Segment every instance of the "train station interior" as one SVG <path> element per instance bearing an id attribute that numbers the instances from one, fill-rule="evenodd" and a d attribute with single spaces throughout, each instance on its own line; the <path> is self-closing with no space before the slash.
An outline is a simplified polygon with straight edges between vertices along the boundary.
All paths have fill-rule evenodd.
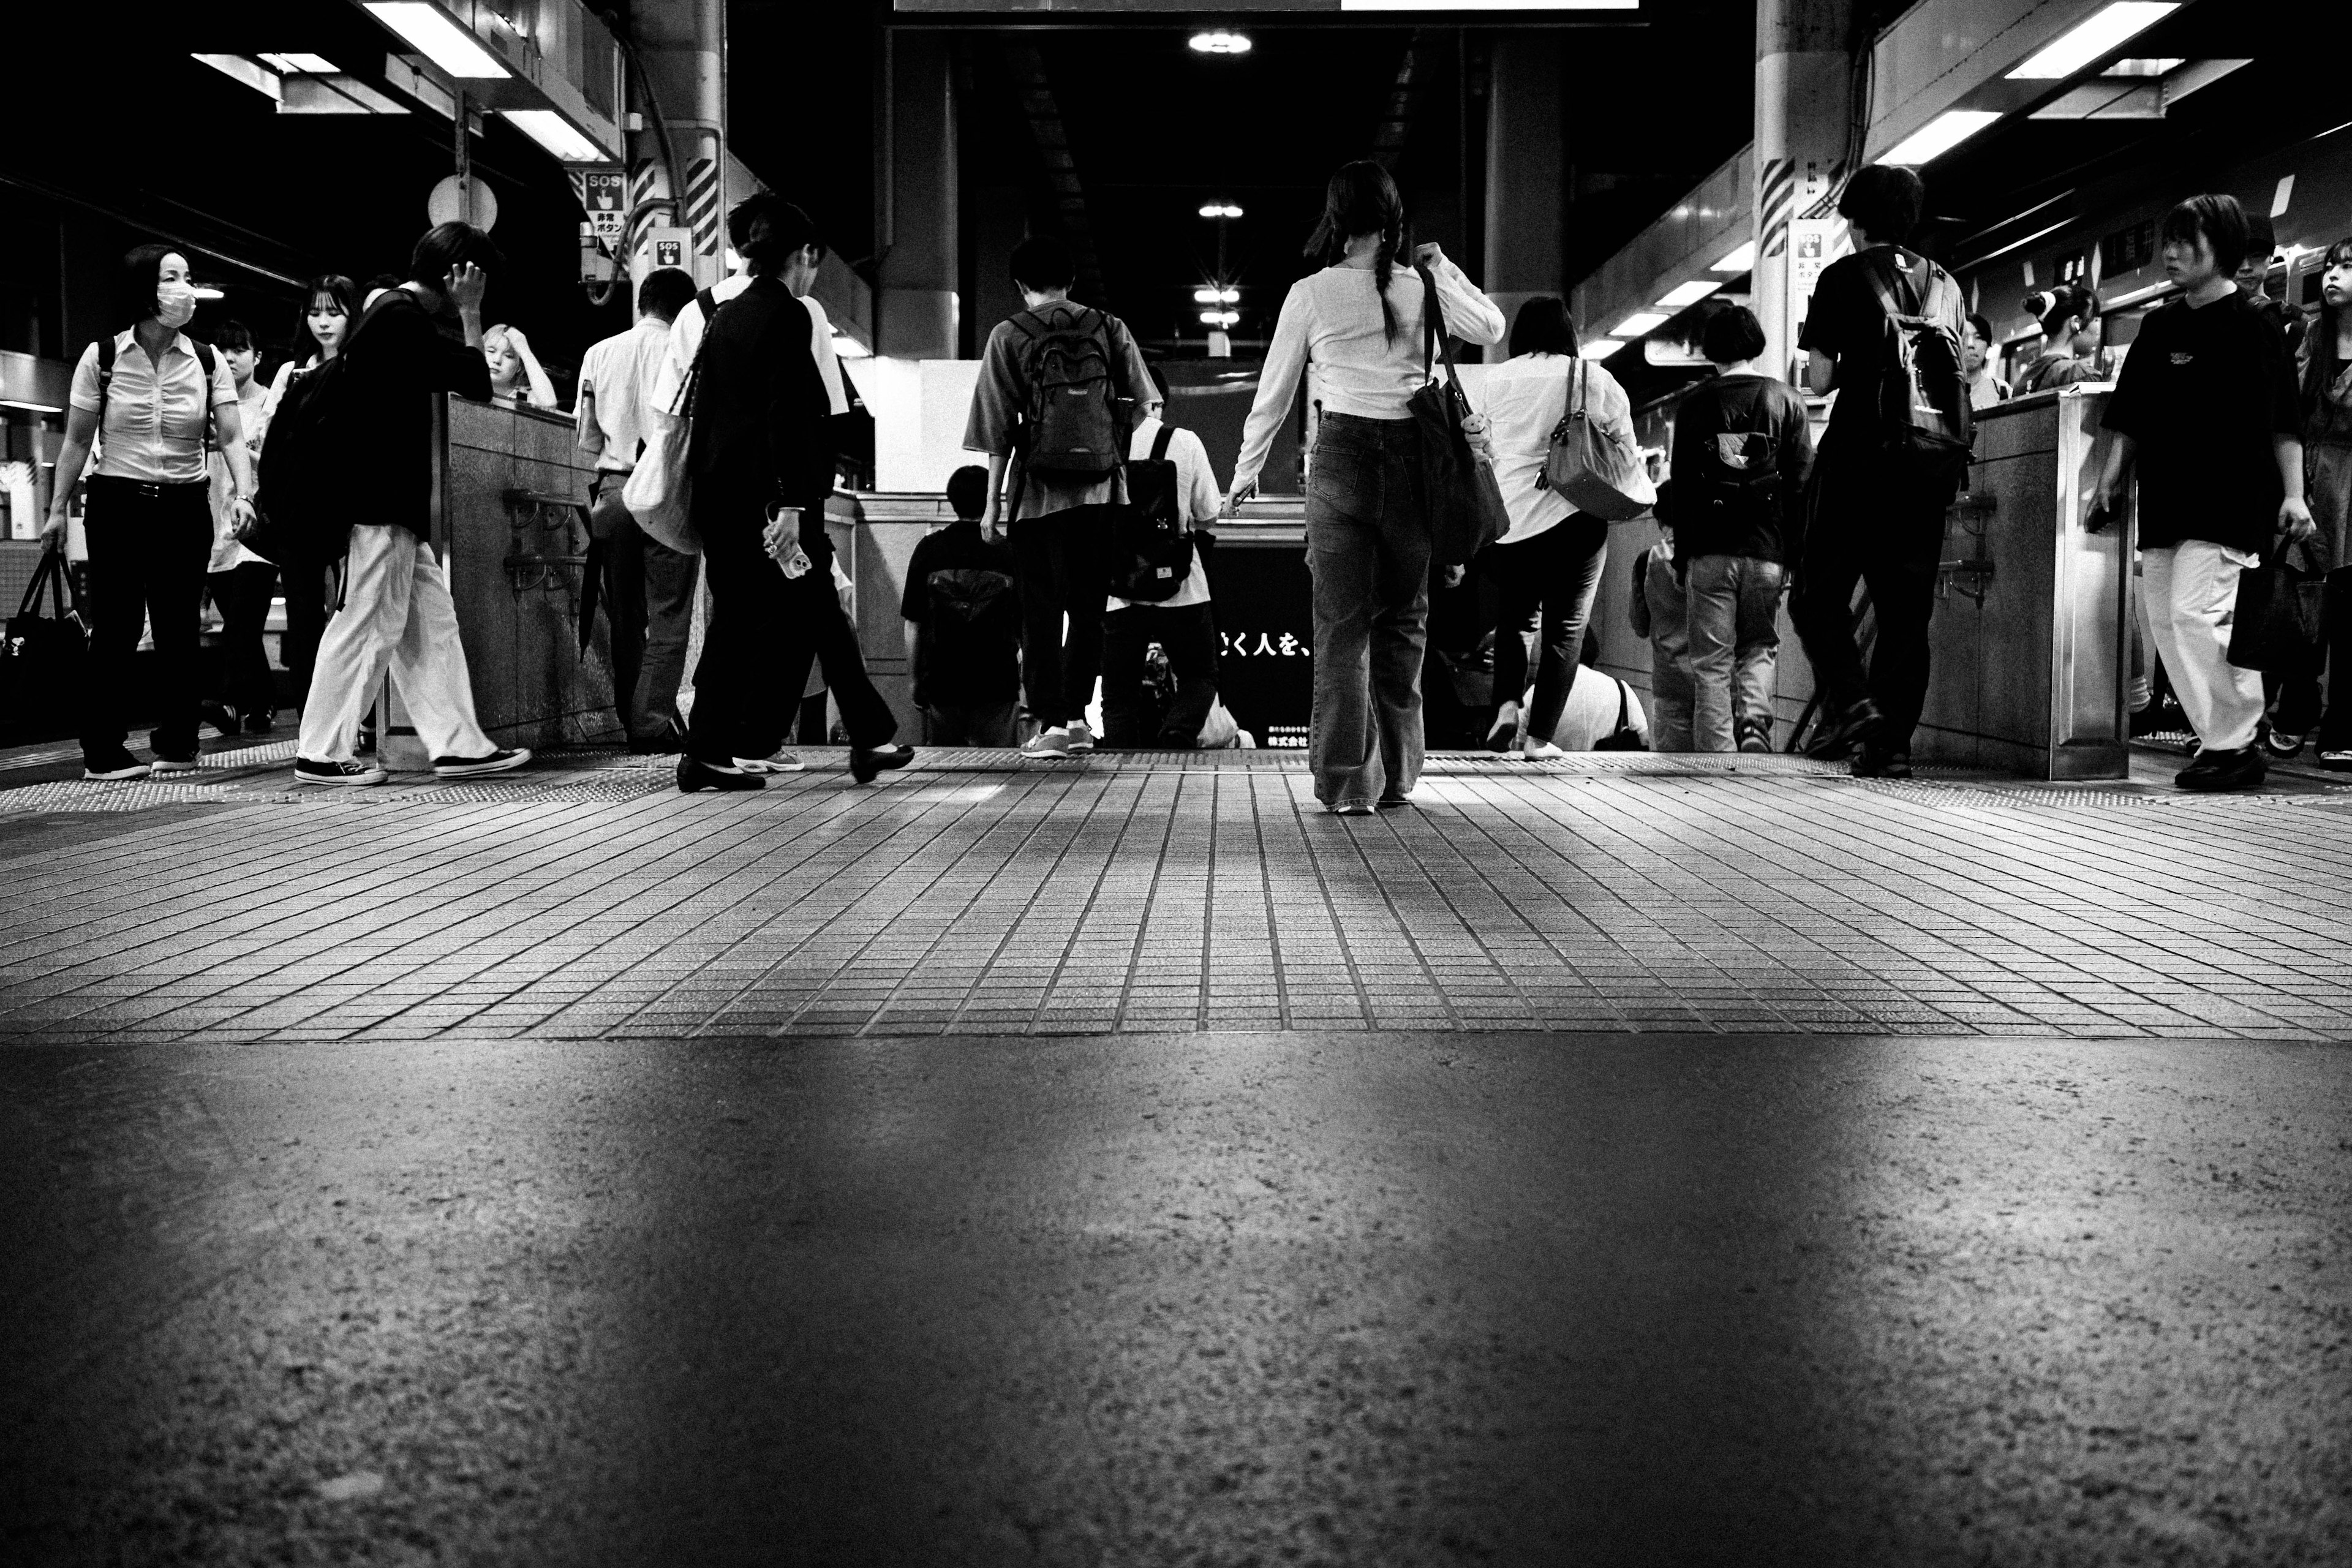
<path id="1" fill-rule="evenodd" d="M 2330 0 L 250 0 L 234 6 L 45 8 L 18 36 L 0 141 L 0 1559 L 30 1564 L 2342 1564 L 2352 1539 L 2352 15 Z M 1816 285 L 1871 243 L 1843 209 L 1887 170 L 1925 186 L 1906 252 L 1957 294 L 1969 435 L 1919 563 L 1925 692 L 1906 750 L 1873 751 L 1800 623 L 1806 563 L 1735 679 L 1736 749 L 1695 742 L 1685 592 L 1693 414 L 1738 374 L 1780 383 L 1811 458 L 1836 417 Z M 1318 338 L 1297 392 L 1282 378 L 1334 172 L 1362 163 L 1393 184 L 1403 247 L 1485 298 L 1506 334 L 1445 316 L 1426 374 L 1495 416 L 1552 339 L 1560 389 L 1601 380 L 1631 437 L 1621 516 L 1561 481 L 1561 514 L 1591 526 L 1580 644 L 1552 710 L 1518 542 L 1444 552 L 1402 589 L 1426 605 L 1410 670 L 1417 777 L 1324 676 L 1349 418 Z M 969 528 L 999 325 L 1045 297 L 1015 278 L 1066 256 L 1069 300 L 1118 322 L 1214 501 L 1185 536 L 1209 682 L 1176 669 L 1173 631 L 1105 637 L 1093 698 L 1046 692 L 1033 624 L 1005 631 L 1003 735 L 945 720 L 920 562 Z M 714 542 L 663 610 L 632 462 L 612 459 L 609 346 L 793 278 L 832 488 L 799 517 L 840 661 L 758 699 L 785 749 L 688 788 L 727 654 L 798 668 L 747 636 Z M 2294 388 L 2315 551 L 2242 550 L 2222 639 L 2304 616 L 2305 667 L 2229 652 L 2262 709 L 2238 784 L 2191 780 L 2217 742 L 2203 674 L 2166 668 L 2180 551 L 2140 479 L 2169 469 L 2125 440 L 2137 344 L 2220 283 L 2183 282 L 2181 204 L 2231 197 L 2248 249 L 2233 302 Z M 404 482 L 390 464 L 272 465 L 303 388 L 339 382 L 321 299 L 375 303 L 435 226 L 470 225 L 496 255 L 478 313 L 489 398 L 436 389 L 417 428 L 419 583 L 439 583 L 443 631 L 413 618 L 353 710 L 342 784 L 318 789 L 329 643 L 362 579 L 273 563 L 236 543 L 235 507 L 320 482 L 356 516 Z M 120 633 L 113 774 L 92 703 L 139 438 L 101 400 L 165 408 L 152 346 L 180 260 L 194 374 L 233 379 L 245 463 L 217 415 L 190 459 L 215 551 L 193 629 L 159 595 Z M 463 674 L 480 766 L 436 752 L 443 696 L 417 696 L 427 642 Z M 740 205 L 805 216 L 807 269 L 773 274 Z M 642 733 L 649 615 L 672 616 L 681 677 Z M 1890 578 L 1833 600 L 1835 629 L 1894 645 Z M 1349 721 L 1390 787 L 1349 802 L 1328 761 Z M 1025 447 L 996 453 L 1022 594 Z M 1536 430 L 1532 472 L 1552 473 L 1576 408 Z"/>

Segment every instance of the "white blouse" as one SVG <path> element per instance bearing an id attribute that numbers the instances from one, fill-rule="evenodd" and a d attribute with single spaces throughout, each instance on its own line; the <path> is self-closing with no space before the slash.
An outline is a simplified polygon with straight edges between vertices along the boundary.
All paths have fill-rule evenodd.
<path id="1" fill-rule="evenodd" d="M 1554 492 L 1536 487 L 1545 465 L 1550 436 L 1570 405 L 1572 375 L 1580 381 L 1588 416 L 1599 428 L 1614 432 L 1630 446 L 1635 441 L 1628 395 L 1606 369 L 1592 362 L 1546 353 L 1520 355 L 1486 370 L 1475 388 L 1465 382 L 1474 404 L 1490 421 L 1496 472 L 1510 524 L 1497 542 L 1518 542 L 1549 530 L 1571 514 L 1568 503 Z"/>

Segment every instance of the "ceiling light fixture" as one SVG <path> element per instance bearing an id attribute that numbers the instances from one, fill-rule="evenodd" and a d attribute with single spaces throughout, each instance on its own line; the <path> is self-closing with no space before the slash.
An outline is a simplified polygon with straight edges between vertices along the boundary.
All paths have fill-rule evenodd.
<path id="1" fill-rule="evenodd" d="M 1636 338 L 1641 337 L 1664 324 L 1668 318 L 1664 313 L 1655 310 L 1644 310 L 1636 312 L 1622 321 L 1608 335 L 1618 338 Z"/>
<path id="2" fill-rule="evenodd" d="M 2075 73 L 2179 8 L 2178 0 L 2118 0 L 2073 28 L 2008 73 L 2009 79 L 2063 79 Z"/>
<path id="3" fill-rule="evenodd" d="M 1212 203 L 1200 207 L 1199 216 L 1206 219 L 1227 218 L 1238 218 L 1244 216 L 1244 210 L 1239 205 L 1228 203 Z"/>
<path id="4" fill-rule="evenodd" d="M 1722 289 L 1721 282 L 1706 280 L 1695 280 L 1678 285 L 1657 301 L 1660 309 L 1679 310 L 1696 303 Z"/>
<path id="5" fill-rule="evenodd" d="M 424 0 L 366 0 L 366 9 L 378 20 L 450 76 L 469 79 L 505 79 L 511 74 L 476 36 L 461 27 L 437 6 Z"/>
<path id="6" fill-rule="evenodd" d="M 338 75 L 338 68 L 323 57 L 313 53 L 293 52 L 264 52 L 258 58 L 278 70 L 289 74 Z"/>
<path id="7" fill-rule="evenodd" d="M 581 163 L 605 161 L 607 154 L 556 110 L 510 110 L 502 111 L 505 118 L 561 162 Z"/>
<path id="8" fill-rule="evenodd" d="M 1204 310 L 1200 313 L 1200 321 L 1204 324 L 1214 327 L 1226 327 L 1236 323 L 1239 319 L 1238 312 L 1231 310 Z"/>
<path id="9" fill-rule="evenodd" d="M 1576 10 L 1637 10 L 1640 0 L 1340 0 L 1339 8 L 1342 12 L 1454 11 L 1521 12 Z"/>
<path id="10" fill-rule="evenodd" d="M 1905 140 L 1876 161 L 1879 164 L 1913 165 L 1925 164 L 2001 118 L 1995 110 L 1948 110 Z"/>
<path id="11" fill-rule="evenodd" d="M 1587 342 L 1580 350 L 1580 357 L 1590 360 L 1604 359 L 1625 346 L 1618 340 L 1604 337 Z"/>
<path id="12" fill-rule="evenodd" d="M 225 290 L 212 285 L 199 284 L 193 287 L 192 292 L 196 300 L 215 301 L 226 298 Z"/>
<path id="13" fill-rule="evenodd" d="M 2187 62 L 2185 58 L 2126 58 L 2113 61 L 2100 73 L 2104 78 L 2161 78 Z"/>
<path id="14" fill-rule="evenodd" d="M 1196 52 L 1215 55 L 1237 56 L 1249 53 L 1255 45 L 1249 36 L 1222 29 L 1195 34 L 1189 40 L 1191 48 Z"/>
<path id="15" fill-rule="evenodd" d="M 1755 262 L 1756 249 L 1754 242 L 1750 241 L 1742 245 L 1713 265 L 1711 270 L 1729 274 L 1733 274 L 1752 270 Z"/>

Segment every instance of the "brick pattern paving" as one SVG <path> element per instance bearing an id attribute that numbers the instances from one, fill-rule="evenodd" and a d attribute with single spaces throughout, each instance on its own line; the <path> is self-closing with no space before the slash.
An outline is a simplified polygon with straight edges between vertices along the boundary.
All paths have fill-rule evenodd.
<path id="1" fill-rule="evenodd" d="M 497 783 L 297 793 L 272 747 L 223 758 L 204 782 L 104 786 L 50 779 L 0 791 L 0 1037 L 15 1040 L 998 1033 L 1286 1027 L 2352 1037 L 2352 794 L 2338 790 L 2216 800 L 2159 794 L 1859 784 L 1790 758 L 1586 757 L 1535 768 L 1482 758 L 1436 758 L 1412 810 L 1343 820 L 1317 810 L 1295 753 L 1134 756 L 1024 771 L 996 753 L 941 753 L 872 789 L 851 787 L 834 752 L 758 795 L 678 797 L 657 763 L 592 752 Z M 98 837 L 5 830 L 53 812 L 125 810 Z"/>

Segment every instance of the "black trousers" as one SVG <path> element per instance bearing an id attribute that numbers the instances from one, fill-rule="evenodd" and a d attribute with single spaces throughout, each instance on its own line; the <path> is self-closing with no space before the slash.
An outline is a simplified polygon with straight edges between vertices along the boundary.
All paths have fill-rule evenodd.
<path id="1" fill-rule="evenodd" d="M 1042 727 L 1050 728 L 1082 721 L 1103 664 L 1103 635 L 1108 582 L 1108 528 L 1101 508 L 1080 508 L 1068 512 L 1017 520 L 1010 525 L 1010 544 L 1014 552 L 1023 617 L 1023 679 L 1028 707 Z"/>
<path id="2" fill-rule="evenodd" d="M 334 566 L 290 565 L 280 569 L 286 608 L 286 628 L 281 639 L 281 658 L 289 676 L 297 709 L 305 707 L 331 605 L 342 568 L 339 561 Z"/>
<path id="3" fill-rule="evenodd" d="M 1790 610 L 1827 715 L 1842 716 L 1866 697 L 1879 710 L 1880 722 L 1870 739 L 1892 751 L 1906 752 L 1922 710 L 1930 672 L 1928 635 L 1947 511 L 1957 486 L 1911 479 L 1875 458 L 1838 462 L 1824 453 L 1809 484 L 1809 517 Z M 1867 588 L 1874 614 L 1876 639 L 1866 671 L 1853 635 L 1853 591 L 1858 582 Z"/>
<path id="4" fill-rule="evenodd" d="M 152 626 L 156 661 L 155 722 L 149 741 L 155 754 L 174 759 L 195 756 L 201 698 L 201 609 L 214 534 L 209 487 L 204 480 L 184 485 L 152 485 L 94 476 L 89 481 L 84 529 L 89 553 L 91 637 L 81 700 L 81 745 L 87 761 L 95 763 L 123 747 L 134 702 L 134 660 L 143 626 Z"/>
<path id="5" fill-rule="evenodd" d="M 724 766 L 734 756 L 764 757 L 783 744 L 814 661 L 821 666 L 854 746 L 868 748 L 887 744 L 896 734 L 896 718 L 866 673 L 855 632 L 842 610 L 831 577 L 832 545 L 822 534 L 822 510 L 809 509 L 818 521 L 803 525 L 803 543 L 814 561 L 810 572 L 790 580 L 764 549 L 765 504 L 757 492 L 729 494 L 714 484 L 698 488 L 693 517 L 704 544 L 704 566 L 711 595 L 710 613 L 695 676 L 696 697 L 687 744 L 689 755 Z"/>
<path id="6" fill-rule="evenodd" d="M 2322 638 L 2305 665 L 2294 671 L 2263 678 L 2267 693 L 2275 700 L 2273 727 L 2281 733 L 2305 735 L 2316 728 L 2318 750 L 2341 750 L 2352 745 L 2352 566 L 2337 566 L 2325 579 Z M 2332 692 L 2323 699 L 2323 675 L 2334 681 Z"/>
<path id="7" fill-rule="evenodd" d="M 1496 702 L 1517 702 L 1527 689 L 1527 633 L 1536 632 L 1538 658 L 1527 734 L 1548 741 L 1557 730 L 1577 677 L 1584 637 L 1606 560 L 1608 524 L 1580 513 L 1524 542 L 1492 545 L 1479 556 L 1479 563 L 1494 579 L 1499 591 L 1494 656 L 1494 692 Z"/>
<path id="8" fill-rule="evenodd" d="M 600 545 L 602 592 L 609 626 L 615 707 L 630 741 L 647 743 L 683 728 L 677 700 L 683 679 L 698 560 L 658 543 L 629 520 Z M 619 488 L 626 475 L 599 474 L 596 493 Z"/>
<path id="9" fill-rule="evenodd" d="M 1104 742 L 1116 747 L 1194 748 L 1217 694 L 1218 644 L 1211 603 L 1171 608 L 1139 604 L 1108 613 L 1104 621 L 1102 665 Z M 1177 689 L 1163 713 L 1144 690 L 1147 650 L 1156 641 L 1163 648 Z"/>
<path id="10" fill-rule="evenodd" d="M 221 701 L 243 719 L 273 717 L 277 706 L 275 683 L 265 647 L 266 622 L 278 585 L 278 568 L 265 562 L 246 562 L 226 572 L 209 574 L 207 581 L 211 597 L 225 619 L 222 636 L 223 666 L 217 694 Z"/>

